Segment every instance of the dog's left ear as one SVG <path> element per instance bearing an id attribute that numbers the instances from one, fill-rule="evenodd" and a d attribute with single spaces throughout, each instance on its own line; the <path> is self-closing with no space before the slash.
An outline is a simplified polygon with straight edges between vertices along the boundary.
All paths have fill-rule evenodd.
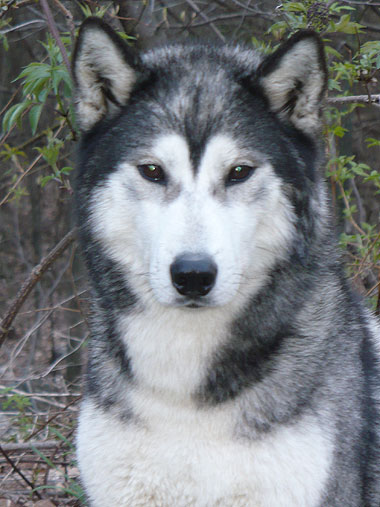
<path id="1" fill-rule="evenodd" d="M 257 71 L 257 81 L 262 88 L 269 102 L 271 109 L 282 118 L 290 122 L 302 131 L 312 134 L 319 129 L 321 113 L 321 103 L 325 93 L 327 84 L 327 72 L 323 44 L 318 35 L 310 30 L 303 30 L 294 35 L 276 51 L 262 62 Z"/>
<path id="2" fill-rule="evenodd" d="M 137 55 L 133 53 L 127 45 L 111 27 L 100 19 L 95 17 L 91 17 L 86 19 L 81 26 L 73 56 L 72 66 L 75 85 L 75 101 L 77 118 L 82 131 L 88 131 L 99 121 L 103 118 L 110 117 L 115 114 L 127 101 L 139 73 L 139 61 Z"/>

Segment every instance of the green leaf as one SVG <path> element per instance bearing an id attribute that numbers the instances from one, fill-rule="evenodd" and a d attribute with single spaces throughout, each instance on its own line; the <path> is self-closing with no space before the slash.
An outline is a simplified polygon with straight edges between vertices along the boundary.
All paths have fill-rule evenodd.
<path id="1" fill-rule="evenodd" d="M 24 96 L 25 96 L 32 94 L 34 94 L 37 98 L 41 90 L 46 90 L 44 89 L 50 90 L 49 81 L 50 80 L 44 77 L 45 78 L 39 78 L 33 81 L 31 81 L 25 84 L 23 88 L 23 92 Z"/>
<path id="2" fill-rule="evenodd" d="M 307 5 L 304 4 L 300 2 L 286 2 L 286 10 L 288 10 L 294 12 L 299 12 L 306 13 L 307 11 Z"/>
<path id="3" fill-rule="evenodd" d="M 6 143 L 4 143 L 3 147 L 5 148 L 0 152 L 0 156 L 4 157 L 6 161 L 10 159 L 14 156 L 20 156 L 26 158 L 26 153 L 22 151 L 17 147 L 10 146 L 10 145 Z M 1 390 L 0 393 L 1 395 Z"/>
<path id="4" fill-rule="evenodd" d="M 332 79 L 329 79 L 328 82 L 328 89 L 330 90 L 334 90 L 341 91 L 341 87 L 339 83 L 336 81 Z"/>
<path id="5" fill-rule="evenodd" d="M 368 175 L 367 174 L 362 166 L 363 165 L 353 165 L 352 170 L 356 175 L 364 177 Z"/>
<path id="6" fill-rule="evenodd" d="M 372 181 L 379 182 L 380 184 L 380 173 L 374 170 L 372 171 L 371 171 L 370 175 L 367 176 L 364 181 L 366 182 L 368 181 Z"/>
<path id="7" fill-rule="evenodd" d="M 337 51 L 337 50 L 330 46 L 325 45 L 325 48 L 326 54 L 329 54 L 336 57 L 338 60 L 342 60 L 342 54 Z"/>
<path id="8" fill-rule="evenodd" d="M 58 469 L 56 465 L 45 455 L 33 445 L 31 443 L 31 449 L 51 468 L 54 469 Z"/>
<path id="9" fill-rule="evenodd" d="M 0 41 L 1 39 L 3 43 L 3 47 L 5 51 L 8 51 L 9 49 L 8 39 L 7 39 L 6 35 L 2 34 L 0 34 Z"/>
<path id="10" fill-rule="evenodd" d="M 75 448 L 72 443 L 72 442 L 67 439 L 61 432 L 52 426 L 52 427 L 49 428 L 52 433 L 53 433 L 65 443 L 73 450 L 75 450 Z"/>
<path id="11" fill-rule="evenodd" d="M 44 104 L 37 104 L 30 109 L 29 114 L 29 119 L 32 132 L 33 136 L 36 132 L 37 128 L 41 114 L 43 107 Z"/>
<path id="12" fill-rule="evenodd" d="M 332 32 L 333 31 L 349 34 L 354 34 L 358 32 L 359 33 L 364 26 L 359 24 L 359 23 L 351 21 L 350 16 L 350 14 L 344 14 L 340 19 L 338 23 L 336 23 L 331 21 L 330 24 L 331 28 L 333 28 Z"/>
<path id="13" fill-rule="evenodd" d="M 339 125 L 336 125 L 331 131 L 334 135 L 340 138 L 342 138 L 344 135 L 348 130 Z"/>
<path id="14" fill-rule="evenodd" d="M 73 171 L 74 168 L 69 166 L 66 166 L 62 168 L 59 172 L 66 175 Z"/>
<path id="15" fill-rule="evenodd" d="M 4 116 L 3 121 L 3 130 L 8 132 L 14 124 L 19 122 L 24 111 L 31 105 L 31 101 L 27 101 L 16 104 L 10 108 Z"/>
<path id="16" fill-rule="evenodd" d="M 63 68 L 57 67 L 52 69 L 51 73 L 52 85 L 53 91 L 54 89 L 55 94 L 58 94 L 58 89 L 59 85 L 62 80 L 66 81 L 68 76 L 68 72 Z"/>
<path id="17" fill-rule="evenodd" d="M 46 87 L 42 89 L 43 90 L 39 92 L 37 96 L 38 101 L 42 103 L 45 103 L 51 90 L 51 88 L 50 87 Z"/>
<path id="18" fill-rule="evenodd" d="M 376 146 L 380 146 L 380 140 L 373 138 L 367 138 L 364 140 L 368 143 L 367 145 L 368 149 L 370 147 Z"/>
<path id="19" fill-rule="evenodd" d="M 57 162 L 59 155 L 60 150 L 65 143 L 61 140 L 48 137 L 48 144 L 42 147 L 35 147 L 34 149 L 41 153 L 43 157 L 46 161 L 53 169 L 55 173 L 55 176 L 59 176 L 57 166 Z"/>
<path id="20" fill-rule="evenodd" d="M 69 84 L 65 80 L 63 88 L 63 96 L 67 99 L 71 99 L 72 95 L 72 85 L 71 80 Z"/>
<path id="21" fill-rule="evenodd" d="M 20 74 L 17 79 L 22 79 L 20 78 L 25 77 L 25 82 L 32 81 L 42 78 L 50 78 L 50 71 L 51 67 L 49 64 L 36 62 L 33 62 L 27 66 Z"/>
<path id="22" fill-rule="evenodd" d="M 48 182 L 54 179 L 55 177 L 55 175 L 51 174 L 41 178 L 40 183 L 41 188 L 44 188 Z"/>

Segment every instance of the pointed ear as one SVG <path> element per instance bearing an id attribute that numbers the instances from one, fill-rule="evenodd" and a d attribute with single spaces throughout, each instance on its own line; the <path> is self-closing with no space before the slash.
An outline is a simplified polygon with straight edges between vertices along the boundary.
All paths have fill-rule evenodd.
<path id="1" fill-rule="evenodd" d="M 305 30 L 297 33 L 293 36 L 276 51 L 262 62 L 258 70 L 258 80 L 270 104 L 271 109 L 281 117 L 305 132 L 311 134 L 318 130 L 320 124 L 321 110 L 321 105 L 327 85 L 327 72 L 323 44 L 316 32 Z"/>
<path id="2" fill-rule="evenodd" d="M 77 117 L 80 127 L 84 131 L 88 131 L 102 118 L 116 114 L 120 107 L 126 104 L 133 86 L 137 78 L 138 61 L 125 43 L 110 26 L 98 18 L 87 18 L 81 26 L 73 57 L 73 74 L 76 87 L 76 109 Z"/>

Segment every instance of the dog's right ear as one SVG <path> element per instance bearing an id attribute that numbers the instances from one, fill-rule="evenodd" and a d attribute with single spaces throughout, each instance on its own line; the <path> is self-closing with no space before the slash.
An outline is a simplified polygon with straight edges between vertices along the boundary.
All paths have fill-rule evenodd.
<path id="1" fill-rule="evenodd" d="M 85 20 L 80 29 L 73 57 L 73 73 L 76 90 L 76 98 L 75 96 L 77 120 L 82 131 L 88 131 L 100 120 L 105 117 L 112 117 L 127 101 L 138 74 L 138 59 L 113 29 L 99 18 L 91 17 Z"/>

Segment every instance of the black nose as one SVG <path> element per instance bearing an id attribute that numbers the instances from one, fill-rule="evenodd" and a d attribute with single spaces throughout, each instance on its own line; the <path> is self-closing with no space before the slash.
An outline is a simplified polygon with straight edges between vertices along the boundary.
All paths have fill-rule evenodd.
<path id="1" fill-rule="evenodd" d="M 217 267 L 210 257 L 204 254 L 198 254 L 186 253 L 176 258 L 170 267 L 170 271 L 173 287 L 182 295 L 191 297 L 206 296 L 211 290 L 215 283 L 217 272 Z"/>

